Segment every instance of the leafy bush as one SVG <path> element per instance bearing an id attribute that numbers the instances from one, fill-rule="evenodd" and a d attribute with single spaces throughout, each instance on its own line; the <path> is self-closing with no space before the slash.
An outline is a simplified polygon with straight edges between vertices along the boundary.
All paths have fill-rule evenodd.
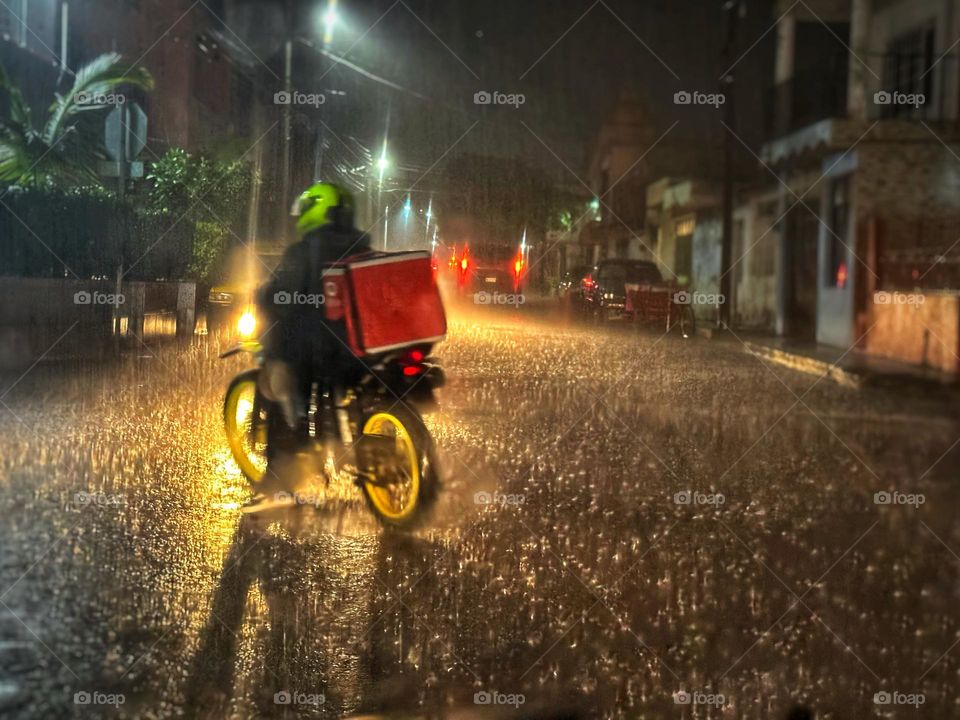
<path id="1" fill-rule="evenodd" d="M 43 186 L 27 188 L 12 187 L 7 190 L 0 208 L 0 275 L 55 277 L 114 277 L 121 261 L 128 279 L 180 279 L 188 275 L 194 231 L 191 223 L 174 223 L 175 218 L 165 213 L 138 212 L 130 202 L 122 202 L 112 193 L 100 187 L 78 187 L 65 190 Z"/>
<path id="2" fill-rule="evenodd" d="M 244 238 L 251 174 L 249 165 L 242 162 L 225 163 L 200 155 L 192 155 L 177 147 L 169 151 L 159 160 L 153 164 L 147 176 L 148 187 L 144 196 L 144 206 L 148 212 L 170 215 L 183 218 L 195 228 L 192 254 L 189 266 L 190 277 L 209 283 L 215 273 L 225 250 L 230 244 L 242 242 Z"/>

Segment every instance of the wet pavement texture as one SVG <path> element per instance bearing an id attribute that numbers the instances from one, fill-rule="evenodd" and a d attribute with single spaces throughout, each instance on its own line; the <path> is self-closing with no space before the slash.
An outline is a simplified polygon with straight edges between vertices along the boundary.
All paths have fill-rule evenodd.
<path id="1" fill-rule="evenodd" d="M 597 328 L 496 309 L 452 319 L 449 338 L 438 349 L 450 377 L 428 422 L 439 446 L 445 486 L 431 524 L 412 535 L 381 532 L 353 488 L 331 488 L 322 504 L 241 517 L 249 492 L 227 449 L 220 423 L 221 393 L 244 359 L 219 360 L 215 341 L 147 349 L 108 365 L 77 368 L 60 361 L 3 377 L 0 402 L 0 718 L 334 717 L 379 711 L 396 718 L 458 707 L 512 717 L 542 709 L 577 710 L 582 717 L 785 718 L 800 705 L 824 718 L 957 717 L 960 669 L 960 529 L 956 523 L 960 425 L 953 396 L 905 388 L 853 390 L 762 362 L 731 342 L 690 340 L 621 328 Z"/>

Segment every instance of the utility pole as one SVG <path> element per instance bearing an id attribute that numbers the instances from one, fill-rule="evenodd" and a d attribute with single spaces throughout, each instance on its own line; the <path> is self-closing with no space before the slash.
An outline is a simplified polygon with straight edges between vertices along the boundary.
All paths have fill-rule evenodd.
<path id="1" fill-rule="evenodd" d="M 734 186 L 733 147 L 736 118 L 735 107 L 735 86 L 732 68 L 721 79 L 725 96 L 724 109 L 726 128 L 724 139 L 723 169 L 722 232 L 719 292 L 725 300 L 719 305 L 718 322 L 720 327 L 729 327 L 731 319 L 732 289 L 731 265 L 732 261 Z M 723 0 L 723 10 L 726 16 L 726 40 L 724 50 L 724 65 L 728 67 L 736 62 L 737 34 L 738 24 L 745 10 L 744 0 Z"/>
<path id="2" fill-rule="evenodd" d="M 284 48 L 284 65 L 283 88 L 286 100 L 282 107 L 282 157 L 281 200 L 279 204 L 281 213 L 281 234 L 286 241 L 287 237 L 287 229 L 289 224 L 287 216 L 291 201 L 290 194 L 291 180 L 290 176 L 291 164 L 290 152 L 291 134 L 291 110 L 292 40 L 289 35 L 292 30 L 288 6 L 288 36 Z"/>
<path id="3" fill-rule="evenodd" d="M 387 205 L 385 209 L 384 223 L 383 244 L 383 249 L 386 253 L 387 249 L 388 236 L 389 216 L 389 205 Z"/>

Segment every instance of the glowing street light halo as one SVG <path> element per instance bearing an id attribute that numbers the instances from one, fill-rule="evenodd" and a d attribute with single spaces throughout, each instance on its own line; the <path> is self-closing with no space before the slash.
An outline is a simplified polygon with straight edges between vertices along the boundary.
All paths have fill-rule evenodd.
<path id="1" fill-rule="evenodd" d="M 332 43 L 334 31 L 340 20 L 337 10 L 338 0 L 329 0 L 321 19 L 323 24 L 324 30 L 323 42 L 326 48 Z"/>

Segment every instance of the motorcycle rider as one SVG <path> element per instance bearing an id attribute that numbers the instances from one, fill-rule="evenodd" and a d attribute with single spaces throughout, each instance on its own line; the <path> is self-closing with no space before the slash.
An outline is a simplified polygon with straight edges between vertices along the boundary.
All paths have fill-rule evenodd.
<path id="1" fill-rule="evenodd" d="M 300 239 L 287 249 L 273 277 L 259 289 L 257 297 L 258 312 L 264 332 L 261 339 L 265 360 L 258 387 L 260 394 L 274 405 L 268 409 L 267 442 L 267 468 L 260 486 L 261 504 L 270 493 L 294 493 L 296 485 L 295 456 L 303 437 L 302 428 L 306 418 L 306 402 L 312 380 L 320 376 L 334 378 L 350 372 L 357 362 L 347 348 L 343 322 L 329 322 L 325 316 L 323 271 L 333 263 L 370 250 L 370 237 L 354 227 L 354 202 L 350 191 L 333 183 L 316 182 L 299 196 L 294 212 L 298 217 L 296 226 Z"/>

